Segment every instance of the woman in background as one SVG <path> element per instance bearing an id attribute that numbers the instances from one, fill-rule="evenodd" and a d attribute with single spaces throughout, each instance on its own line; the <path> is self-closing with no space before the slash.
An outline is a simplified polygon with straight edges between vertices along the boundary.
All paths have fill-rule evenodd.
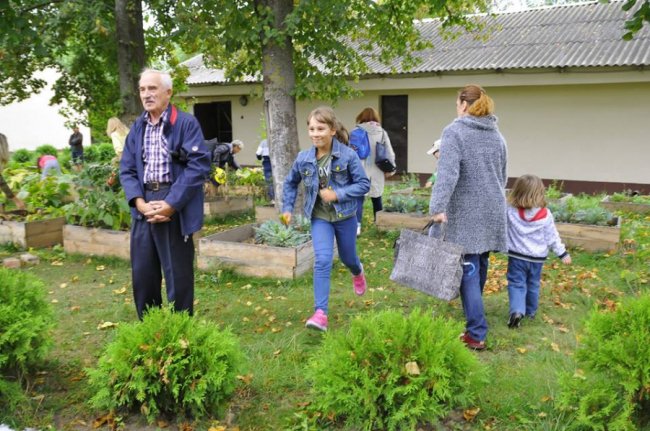
<path id="1" fill-rule="evenodd" d="M 12 200 L 18 209 L 25 210 L 25 205 L 23 201 L 17 197 L 15 195 L 4 179 L 2 175 L 5 166 L 8 162 L 10 160 L 10 156 L 7 139 L 5 135 L 0 133 L 0 188 L 3 192 L 7 198 Z"/>

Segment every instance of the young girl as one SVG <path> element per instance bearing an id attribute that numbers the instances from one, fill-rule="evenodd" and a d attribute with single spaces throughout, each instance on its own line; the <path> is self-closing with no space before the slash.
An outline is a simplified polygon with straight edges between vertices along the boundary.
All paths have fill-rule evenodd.
<path id="1" fill-rule="evenodd" d="M 571 258 L 560 238 L 554 223 L 553 215 L 545 206 L 545 188 L 540 178 L 534 175 L 523 175 L 516 180 L 508 198 L 509 204 L 507 211 L 508 226 L 507 233 L 508 255 L 508 265 L 507 274 L 510 309 L 508 324 L 510 328 L 519 327 L 524 315 L 534 319 L 538 306 L 539 290 L 542 267 L 550 247 L 564 264 L 571 264 Z"/>
<path id="2" fill-rule="evenodd" d="M 311 220 L 311 231 L 315 255 L 313 284 L 315 305 L 313 315 L 305 322 L 308 328 L 326 331 L 328 324 L 328 303 L 330 287 L 330 276 L 333 260 L 333 246 L 335 237 L 340 259 L 351 270 L 354 292 L 358 295 L 363 295 L 366 290 L 366 280 L 361 263 L 356 251 L 356 233 L 357 223 L 355 215 L 358 198 L 366 194 L 369 189 L 369 181 L 354 150 L 342 144 L 337 138 L 340 124 L 336 118 L 333 110 L 328 107 L 319 107 L 310 113 L 307 120 L 309 135 L 314 147 L 300 152 L 284 182 L 282 219 L 286 224 L 290 223 L 299 183 L 303 181 L 305 193 L 303 213 Z"/>

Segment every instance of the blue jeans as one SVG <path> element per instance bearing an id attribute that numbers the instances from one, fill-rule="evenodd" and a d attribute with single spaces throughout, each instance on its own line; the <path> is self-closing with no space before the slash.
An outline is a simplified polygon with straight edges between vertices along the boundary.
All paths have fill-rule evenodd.
<path id="1" fill-rule="evenodd" d="M 362 272 L 361 263 L 356 251 L 356 232 L 357 224 L 355 216 L 340 221 L 332 222 L 316 218 L 311 218 L 311 231 L 315 256 L 313 281 L 315 306 L 314 310 L 320 309 L 328 315 L 328 304 L 330 288 L 330 277 L 333 261 L 333 255 L 334 237 L 336 239 L 339 257 L 343 264 L 349 268 L 353 275 L 357 275 Z"/>
<path id="2" fill-rule="evenodd" d="M 383 210 L 382 197 L 380 196 L 378 197 L 372 197 L 371 199 L 373 207 L 373 215 L 376 222 L 376 212 Z M 362 224 L 363 209 L 363 205 L 365 200 L 365 196 L 358 197 L 357 210 L 356 215 L 357 223 Z"/>
<path id="3" fill-rule="evenodd" d="M 272 169 L 271 162 L 269 157 L 265 156 L 262 160 L 263 171 L 265 180 L 267 187 L 267 193 L 270 200 L 274 200 L 274 187 L 272 173 Z"/>
<path id="4" fill-rule="evenodd" d="M 478 341 L 482 341 L 486 339 L 488 327 L 485 315 L 482 296 L 483 290 L 486 280 L 489 261 L 489 252 L 485 252 L 480 254 L 465 254 L 464 259 L 463 274 L 461 282 L 460 292 L 462 304 L 466 319 L 466 330 L 471 337 Z"/>
<path id="5" fill-rule="evenodd" d="M 529 316 L 535 316 L 538 307 L 540 284 L 543 263 L 539 262 L 532 262 L 509 256 L 507 272 L 509 303 L 510 303 L 510 314 L 515 313 L 520 313 Z"/>

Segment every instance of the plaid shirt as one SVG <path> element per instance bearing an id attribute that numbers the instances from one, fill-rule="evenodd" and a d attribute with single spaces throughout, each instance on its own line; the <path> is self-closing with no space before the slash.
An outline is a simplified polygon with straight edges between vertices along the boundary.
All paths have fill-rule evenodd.
<path id="1" fill-rule="evenodd" d="M 170 156 L 166 140 L 163 134 L 163 126 L 167 119 L 167 111 L 165 110 L 157 124 L 152 124 L 148 113 L 146 116 L 146 125 L 144 137 L 143 153 L 144 169 L 144 183 L 159 182 L 165 183 L 170 182 Z"/>

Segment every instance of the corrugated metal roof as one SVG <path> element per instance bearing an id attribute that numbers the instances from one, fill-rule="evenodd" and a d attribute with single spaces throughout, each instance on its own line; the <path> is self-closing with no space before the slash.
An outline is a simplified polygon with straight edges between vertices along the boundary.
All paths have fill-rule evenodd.
<path id="1" fill-rule="evenodd" d="M 486 22 L 491 34 L 487 40 L 477 39 L 471 34 L 464 33 L 454 40 L 443 38 L 440 34 L 441 23 L 435 20 L 418 23 L 423 37 L 435 46 L 415 54 L 422 62 L 406 71 L 397 72 L 402 74 L 504 69 L 538 69 L 543 68 L 639 66 L 650 66 L 650 29 L 647 24 L 631 41 L 625 41 L 621 38 L 625 32 L 624 23 L 632 14 L 621 9 L 622 2 L 617 1 L 609 3 L 585 3 L 552 7 L 480 17 L 475 18 Z M 220 83 L 225 81 L 222 71 L 205 68 L 199 58 L 194 66 L 190 66 L 191 73 L 188 84 Z M 367 61 L 372 75 L 392 74 L 391 65 L 385 65 L 369 57 Z M 253 82 L 260 81 L 251 77 L 239 82 Z M 400 70 L 395 61 L 393 66 Z"/>

